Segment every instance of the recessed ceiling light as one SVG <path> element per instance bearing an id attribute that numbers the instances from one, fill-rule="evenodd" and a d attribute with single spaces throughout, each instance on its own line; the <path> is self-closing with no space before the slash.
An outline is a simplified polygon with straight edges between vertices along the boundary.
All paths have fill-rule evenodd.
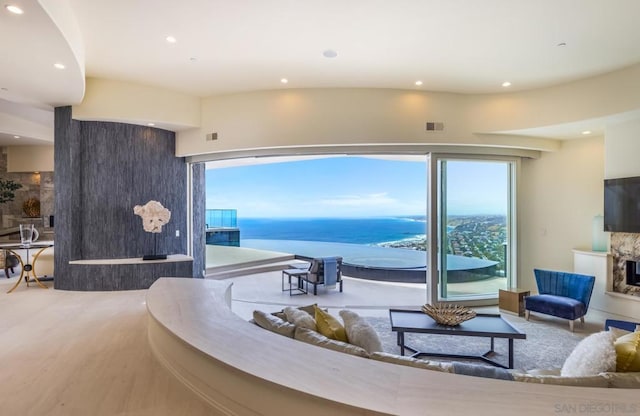
<path id="1" fill-rule="evenodd" d="M 415 82 L 416 87 L 417 86 L 419 86 L 423 85 L 423 82 L 419 80 Z"/>
<path id="2" fill-rule="evenodd" d="M 564 47 L 568 45 L 564 42 L 561 42 L 556 45 L 559 47 Z"/>
<path id="3" fill-rule="evenodd" d="M 8 91 L 8 88 L 4 87 L 1 87 L 0 90 L 4 91 Z"/>
<path id="4" fill-rule="evenodd" d="M 174 37 L 172 36 L 168 36 L 165 38 L 168 43 L 176 43 L 177 41 L 178 40 Z"/>
<path id="5" fill-rule="evenodd" d="M 61 69 L 59 70 L 65 69 L 65 65 L 61 63 L 56 63 L 53 66 L 57 69 Z"/>
<path id="6" fill-rule="evenodd" d="M 24 12 L 20 7 L 13 5 L 6 5 L 5 8 L 11 13 L 20 15 L 24 13 Z"/>
<path id="7" fill-rule="evenodd" d="M 279 81 L 283 84 L 287 84 L 288 83 L 288 79 L 284 78 L 283 78 Z"/>
<path id="8" fill-rule="evenodd" d="M 147 123 L 148 126 L 155 126 L 155 123 L 149 122 L 151 123 Z"/>
<path id="9" fill-rule="evenodd" d="M 588 135 L 592 133 L 591 131 L 587 130 L 583 131 L 582 132 L 583 135 Z"/>
<path id="10" fill-rule="evenodd" d="M 16 135 L 12 136 L 16 139 L 20 139 L 22 137 L 18 135 Z"/>
<path id="11" fill-rule="evenodd" d="M 511 86 L 511 82 L 507 81 L 506 81 L 502 83 L 502 87 L 509 87 Z"/>
<path id="12" fill-rule="evenodd" d="M 192 62 L 198 61 L 197 60 L 197 58 L 195 57 L 191 57 L 188 59 Z"/>
<path id="13" fill-rule="evenodd" d="M 323 56 L 327 58 L 334 58 L 338 55 L 336 51 L 331 49 L 326 49 L 328 50 L 323 51 Z"/>

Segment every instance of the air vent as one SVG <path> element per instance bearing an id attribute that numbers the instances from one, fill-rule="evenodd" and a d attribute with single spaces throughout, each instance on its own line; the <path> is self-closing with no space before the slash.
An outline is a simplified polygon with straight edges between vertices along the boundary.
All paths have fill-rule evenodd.
<path id="1" fill-rule="evenodd" d="M 444 123 L 440 122 L 427 122 L 426 125 L 426 131 L 443 131 L 444 129 Z"/>
<path id="2" fill-rule="evenodd" d="M 218 139 L 218 135 L 217 132 L 213 132 L 206 135 L 206 141 L 213 141 Z"/>

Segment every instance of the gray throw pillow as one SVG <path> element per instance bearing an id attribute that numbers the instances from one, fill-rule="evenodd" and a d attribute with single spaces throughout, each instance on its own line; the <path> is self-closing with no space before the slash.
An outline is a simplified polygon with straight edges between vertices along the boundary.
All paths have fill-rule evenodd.
<path id="1" fill-rule="evenodd" d="M 296 326 L 279 318 L 268 313 L 262 311 L 254 310 L 253 314 L 253 318 L 256 324 L 263 328 L 276 333 L 292 338 L 294 337 L 295 330 Z"/>
<path id="2" fill-rule="evenodd" d="M 293 324 L 298 327 L 307 328 L 316 331 L 316 322 L 314 318 L 306 312 L 293 307 L 286 307 L 284 310 L 285 315 L 288 322 Z"/>
<path id="3" fill-rule="evenodd" d="M 374 328 L 365 320 L 356 313 L 349 310 L 341 310 L 339 313 L 343 320 L 347 337 L 350 343 L 366 350 L 370 354 L 383 351 L 382 345 L 378 335 Z"/>

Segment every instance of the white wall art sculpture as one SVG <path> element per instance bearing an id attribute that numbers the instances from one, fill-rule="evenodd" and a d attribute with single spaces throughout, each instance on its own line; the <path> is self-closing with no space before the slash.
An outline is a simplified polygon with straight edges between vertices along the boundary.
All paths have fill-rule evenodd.
<path id="1" fill-rule="evenodd" d="M 167 224 L 171 217 L 171 211 L 163 206 L 159 201 L 151 200 L 142 206 L 138 205 L 134 206 L 134 214 L 139 215 L 142 219 L 143 228 L 146 232 L 153 233 L 154 239 L 154 247 L 153 254 L 146 254 L 143 256 L 143 260 L 163 260 L 167 258 L 167 254 L 158 254 L 158 248 L 157 235 L 162 232 L 163 226 Z"/>
<path id="2" fill-rule="evenodd" d="M 134 206 L 134 214 L 138 215 L 142 218 L 144 231 L 152 233 L 162 233 L 162 227 L 168 223 L 171 217 L 171 211 L 164 207 L 159 201 L 151 200 L 142 206 L 138 205 Z"/>

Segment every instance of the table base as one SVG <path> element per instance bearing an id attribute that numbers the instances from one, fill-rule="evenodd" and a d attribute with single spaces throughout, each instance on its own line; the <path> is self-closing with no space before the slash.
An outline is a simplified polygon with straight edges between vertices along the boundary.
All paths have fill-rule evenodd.
<path id="1" fill-rule="evenodd" d="M 508 369 L 513 369 L 514 364 L 513 355 L 514 344 L 512 339 L 507 339 L 509 347 L 508 350 L 508 363 L 505 365 L 487 357 L 495 353 L 494 348 L 494 338 L 491 336 L 491 341 L 490 350 L 481 355 L 450 354 L 446 353 L 421 351 L 410 346 L 404 343 L 404 332 L 398 332 L 398 344 L 401 350 L 401 355 L 405 355 L 404 350 L 406 349 L 414 353 L 410 356 L 413 358 L 428 357 L 437 357 L 462 359 L 479 360 L 497 367 Z"/>
<path id="2" fill-rule="evenodd" d="M 7 293 L 12 293 L 19 285 L 24 280 L 29 288 L 29 283 L 35 282 L 40 288 L 47 289 L 49 288 L 42 283 L 44 281 L 52 281 L 54 277 L 47 277 L 39 278 L 33 271 L 33 264 L 35 264 L 38 257 L 43 251 L 51 246 L 48 245 L 44 247 L 32 247 L 41 249 L 35 254 L 31 263 L 29 263 L 29 251 L 31 247 L 22 247 L 18 248 L 27 250 L 26 258 L 27 256 L 27 264 L 24 263 L 21 256 L 14 250 L 8 247 L 2 247 L 0 248 L 10 252 L 18 258 L 21 268 L 21 272 L 15 284 Z"/>

